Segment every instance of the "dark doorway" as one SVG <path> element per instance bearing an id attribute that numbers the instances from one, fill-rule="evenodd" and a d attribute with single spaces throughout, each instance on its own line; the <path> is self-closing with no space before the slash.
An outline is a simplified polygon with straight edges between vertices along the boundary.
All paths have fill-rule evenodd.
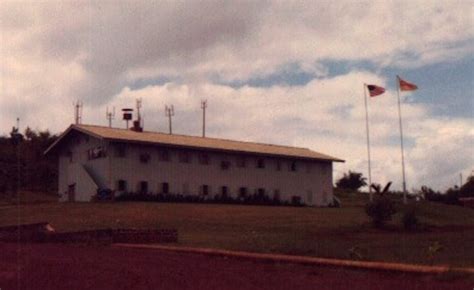
<path id="1" fill-rule="evenodd" d="M 162 184 L 162 193 L 167 194 L 169 193 L 169 183 L 165 182 L 163 183 Z"/>
<path id="2" fill-rule="evenodd" d="M 142 193 L 148 193 L 148 182 L 146 181 L 141 181 L 139 185 L 139 192 Z"/>
<path id="3" fill-rule="evenodd" d="M 70 185 L 69 184 L 67 193 L 68 195 L 68 200 L 69 202 L 73 202 L 75 201 L 75 197 L 76 191 L 75 192 L 76 185 L 75 183 Z"/>

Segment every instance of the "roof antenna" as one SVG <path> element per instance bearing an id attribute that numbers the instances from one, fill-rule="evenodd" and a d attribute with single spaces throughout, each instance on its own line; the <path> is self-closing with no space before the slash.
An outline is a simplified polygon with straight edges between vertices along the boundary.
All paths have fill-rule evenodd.
<path id="1" fill-rule="evenodd" d="M 75 124 L 77 125 L 82 123 L 82 111 L 83 105 L 82 101 L 77 101 L 74 103 L 73 104 L 75 112 Z"/>
<path id="2" fill-rule="evenodd" d="M 108 121 L 109 127 L 110 129 L 112 126 L 112 121 L 115 117 L 115 108 L 114 106 L 112 111 L 109 111 L 108 107 L 106 107 L 106 117 Z"/>
<path id="3" fill-rule="evenodd" d="M 142 106 L 142 100 L 141 98 L 137 98 L 136 101 L 137 117 L 138 125 L 141 126 L 141 119 L 140 110 Z"/>
<path id="4" fill-rule="evenodd" d="M 174 107 L 172 104 L 169 108 L 166 104 L 165 109 L 165 114 L 169 119 L 169 134 L 172 134 L 172 116 L 174 116 Z"/>
<path id="5" fill-rule="evenodd" d="M 201 101 L 201 108 L 203 111 L 203 124 L 202 133 L 202 137 L 205 137 L 205 116 L 207 105 L 207 100 L 203 100 L 205 101 Z"/>
<path id="6" fill-rule="evenodd" d="M 143 131 L 142 122 L 142 118 L 140 114 L 140 110 L 142 106 L 142 100 L 141 98 L 137 98 L 136 100 L 137 118 L 138 119 L 133 122 L 133 126 L 132 130 L 137 132 L 141 132 Z"/>

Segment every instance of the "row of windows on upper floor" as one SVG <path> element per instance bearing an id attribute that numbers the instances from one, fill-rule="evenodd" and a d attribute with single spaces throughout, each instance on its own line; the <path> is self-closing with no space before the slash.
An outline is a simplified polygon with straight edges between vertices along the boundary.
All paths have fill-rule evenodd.
<path id="1" fill-rule="evenodd" d="M 87 161 L 107 157 L 107 152 L 104 147 L 100 146 L 99 146 L 86 150 Z M 178 159 L 180 163 L 191 163 L 191 152 L 182 151 L 178 153 Z M 211 164 L 211 159 L 208 153 L 200 152 L 202 153 L 198 153 L 198 164 L 207 165 Z M 159 150 L 159 161 L 171 162 L 171 153 L 167 150 Z M 247 158 L 243 156 L 239 156 L 236 160 L 236 167 L 241 168 L 246 168 L 248 164 Z M 151 155 L 148 153 L 139 153 L 139 159 L 141 163 L 149 163 L 151 159 Z M 255 167 L 262 169 L 266 168 L 266 161 L 263 157 L 255 159 Z M 124 147 L 120 146 L 117 146 L 115 152 L 115 157 L 126 157 Z M 288 161 L 288 170 L 294 172 L 298 170 L 299 164 L 295 161 Z M 220 160 L 220 166 L 222 170 L 228 170 L 232 164 L 229 160 Z M 282 171 L 284 162 L 277 159 L 275 162 L 275 167 L 277 171 Z M 67 154 L 71 163 L 75 161 L 73 156 L 73 152 L 69 151 Z M 307 174 L 311 172 L 311 164 L 305 162 Z"/>
<path id="2" fill-rule="evenodd" d="M 192 153 L 185 151 L 180 151 L 178 154 L 178 161 L 181 163 L 192 163 Z M 197 153 L 198 164 L 207 165 L 211 164 L 211 158 L 209 154 L 204 152 Z M 170 151 L 163 149 L 158 151 L 158 161 L 171 162 L 171 156 Z M 235 164 L 237 168 L 246 168 L 248 165 L 248 158 L 241 156 L 237 156 Z M 262 157 L 255 159 L 255 167 L 262 169 L 266 168 L 268 163 L 266 159 Z M 288 171 L 298 171 L 301 164 L 301 162 L 293 161 L 285 162 L 287 163 Z M 152 154 L 143 152 L 139 154 L 139 161 L 145 164 L 150 162 Z M 116 146 L 115 155 L 117 157 L 126 158 L 126 153 L 125 146 Z M 228 170 L 232 166 L 232 162 L 227 159 L 225 159 L 218 162 L 222 170 Z M 275 159 L 275 169 L 278 171 L 282 171 L 285 163 L 281 160 Z M 305 162 L 306 172 L 311 173 L 311 165 L 309 162 Z"/>

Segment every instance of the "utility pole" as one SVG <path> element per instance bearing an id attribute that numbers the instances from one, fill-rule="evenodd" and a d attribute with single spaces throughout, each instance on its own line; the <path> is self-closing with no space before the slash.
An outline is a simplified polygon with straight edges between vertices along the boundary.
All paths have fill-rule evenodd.
<path id="1" fill-rule="evenodd" d="M 169 108 L 166 104 L 165 109 L 165 114 L 168 118 L 169 120 L 169 134 L 172 134 L 172 116 L 174 116 L 174 107 L 172 104 Z"/>
<path id="2" fill-rule="evenodd" d="M 16 141 L 17 157 L 17 183 L 16 188 L 17 188 L 16 192 L 18 200 L 18 204 L 20 200 L 19 201 L 20 179 L 20 142 L 21 144 L 20 135 L 20 119 L 21 118 L 17 117 L 16 131 L 14 137 Z"/>
<path id="3" fill-rule="evenodd" d="M 78 101 L 74 103 L 73 104 L 75 111 L 75 124 L 77 125 L 82 123 L 82 111 L 83 103 L 80 101 Z"/>
<path id="4" fill-rule="evenodd" d="M 463 180 L 462 173 L 460 173 L 460 188 L 461 188 L 463 184 Z"/>
<path id="5" fill-rule="evenodd" d="M 17 117 L 17 126 L 14 132 L 14 136 L 12 136 L 15 140 L 16 144 L 17 174 L 16 194 L 17 202 L 17 223 L 18 227 L 17 232 L 17 242 L 19 246 L 21 234 L 21 227 L 19 226 L 21 223 L 20 194 L 20 142 L 21 144 L 20 135 L 20 119 L 21 118 Z M 21 247 L 19 247 L 17 253 L 17 273 L 18 286 L 20 286 L 20 262 L 19 264 L 21 253 Z"/>
<path id="6" fill-rule="evenodd" d="M 115 108 L 114 106 L 112 111 L 109 111 L 108 106 L 106 109 L 106 117 L 108 121 L 109 127 L 110 129 L 112 126 L 112 120 L 114 119 L 115 115 Z"/>
<path id="7" fill-rule="evenodd" d="M 201 101 L 201 108 L 203 111 L 203 122 L 202 137 L 205 137 L 205 117 L 207 105 L 207 100 L 203 100 L 205 101 Z"/>

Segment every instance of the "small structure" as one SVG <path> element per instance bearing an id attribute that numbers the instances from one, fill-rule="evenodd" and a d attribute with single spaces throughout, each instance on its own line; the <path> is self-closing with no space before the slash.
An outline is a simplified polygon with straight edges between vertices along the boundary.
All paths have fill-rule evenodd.
<path id="1" fill-rule="evenodd" d="M 144 131 L 136 125 L 130 130 L 89 125 L 73 124 L 46 150 L 44 154 L 59 154 L 59 192 L 61 201 L 91 201 L 98 192 L 111 192 L 117 195 L 126 192 L 153 194 L 159 193 L 166 194 L 199 195 L 204 198 L 212 198 L 216 195 L 236 197 L 243 197 L 254 194 L 266 196 L 284 201 L 298 201 L 307 205 L 328 206 L 333 200 L 332 163 L 344 160 L 303 148 L 191 136 L 175 135 Z"/>

